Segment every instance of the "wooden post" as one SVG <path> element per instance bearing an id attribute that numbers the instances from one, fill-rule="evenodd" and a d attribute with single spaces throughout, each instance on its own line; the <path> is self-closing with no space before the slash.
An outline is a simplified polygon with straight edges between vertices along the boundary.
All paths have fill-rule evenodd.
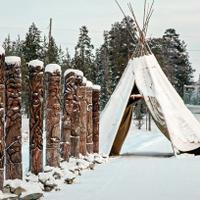
<path id="1" fill-rule="evenodd" d="M 21 144 L 21 119 L 22 121 L 21 113 L 21 91 L 22 87 L 21 74 L 21 60 L 19 57 L 11 56 L 7 56 L 9 57 L 5 57 L 5 119 L 6 123 L 5 128 L 6 155 L 6 179 L 22 179 L 22 165 Z"/>
<path id="2" fill-rule="evenodd" d="M 80 112 L 81 108 L 80 105 L 80 101 L 78 93 L 78 88 L 81 86 L 83 78 L 83 74 L 82 72 L 78 70 L 74 70 L 75 72 L 75 87 L 73 99 L 73 111 L 71 117 L 71 122 L 72 128 L 71 135 L 70 139 L 71 137 L 70 143 L 71 141 L 71 156 L 77 158 L 79 158 L 80 148 L 80 139 L 81 127 Z"/>
<path id="3" fill-rule="evenodd" d="M 5 145 L 4 128 L 4 122 L 5 104 L 5 94 L 4 77 L 4 68 L 5 54 L 4 49 L 0 47 L 0 190 L 4 189 L 3 188 L 4 180 L 4 168 L 5 150 Z"/>
<path id="4" fill-rule="evenodd" d="M 59 65 L 55 64 L 48 64 L 45 69 L 45 73 L 47 77 L 47 92 L 46 113 L 46 165 L 52 166 L 54 167 L 58 167 L 60 163 L 60 136 L 61 138 L 60 122 L 61 102 L 60 103 L 61 97 L 60 99 L 61 78 L 61 68 Z"/>
<path id="5" fill-rule="evenodd" d="M 87 80 L 84 76 L 83 80 L 82 85 L 78 87 L 77 91 L 77 95 L 79 99 L 80 103 L 80 135 L 80 153 L 85 156 L 87 154 L 86 143 L 87 127 L 87 110 L 86 93 L 86 84 Z"/>
<path id="6" fill-rule="evenodd" d="M 43 62 L 38 60 L 34 60 L 29 62 L 28 66 L 29 74 L 29 100 L 30 104 L 29 107 L 30 117 L 29 121 L 30 143 L 30 171 L 35 174 L 37 175 L 38 173 L 43 171 L 43 74 L 44 76 L 43 69 Z"/>
<path id="7" fill-rule="evenodd" d="M 92 120 L 93 115 L 92 110 L 92 84 L 93 86 L 92 82 L 88 81 L 87 80 L 86 89 L 86 94 L 87 110 L 87 131 L 86 144 L 87 152 L 90 153 L 88 154 L 93 153 L 93 118 Z"/>
<path id="8" fill-rule="evenodd" d="M 93 152 L 95 153 L 99 153 L 99 127 L 100 111 L 100 86 L 96 85 L 94 85 L 93 88 L 92 96 L 93 112 Z"/>
<path id="9" fill-rule="evenodd" d="M 77 93 L 77 88 L 81 85 L 82 81 L 83 74 L 80 70 L 67 69 L 64 75 L 65 84 L 64 89 L 64 100 L 63 113 L 62 134 L 62 156 L 64 160 L 69 160 L 70 155 L 74 157 L 79 157 L 80 134 L 80 104 L 79 99 Z"/>

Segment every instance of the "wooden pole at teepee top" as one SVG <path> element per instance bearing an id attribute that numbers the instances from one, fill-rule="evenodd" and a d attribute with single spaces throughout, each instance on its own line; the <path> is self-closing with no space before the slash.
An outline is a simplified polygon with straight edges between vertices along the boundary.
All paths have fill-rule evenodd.
<path id="1" fill-rule="evenodd" d="M 84 155 L 85 156 L 87 152 L 86 145 L 87 126 L 87 110 L 86 93 L 86 81 L 87 81 L 85 77 L 83 79 L 82 85 L 77 87 L 77 95 L 79 99 L 80 105 L 80 154 Z"/>
<path id="2" fill-rule="evenodd" d="M 61 100 L 60 96 L 61 84 L 61 67 L 58 65 L 54 64 L 50 64 L 46 66 L 45 71 L 46 78 L 47 82 L 47 92 L 46 113 L 46 165 L 52 166 L 54 167 L 58 167 L 60 163 L 60 139 L 61 135 L 60 124 Z"/>
<path id="3" fill-rule="evenodd" d="M 22 119 L 21 114 L 21 92 L 22 88 L 21 75 L 21 59 L 18 57 L 13 56 L 9 56 L 5 58 L 5 92 L 5 119 L 6 123 L 5 130 L 6 155 L 6 179 L 22 179 L 22 169 L 21 140 L 21 123 Z"/>
<path id="4" fill-rule="evenodd" d="M 93 118 L 92 105 L 92 83 L 89 81 L 87 81 L 86 88 L 86 94 L 87 110 L 87 130 L 86 145 L 87 151 L 89 154 L 93 153 L 93 121 L 92 116 Z"/>
<path id="5" fill-rule="evenodd" d="M 43 75 L 44 77 L 43 68 L 43 62 L 38 60 L 34 60 L 29 62 L 28 66 L 29 74 L 29 103 L 30 103 L 29 107 L 30 117 L 29 121 L 30 147 L 30 171 L 33 173 L 37 175 L 38 173 L 43 171 Z"/>
<path id="6" fill-rule="evenodd" d="M 100 86 L 94 85 L 93 87 L 92 96 L 93 112 L 93 117 L 92 115 L 93 119 L 93 152 L 95 153 L 99 153 L 99 127 L 100 111 L 100 107 L 99 103 L 100 99 Z"/>
<path id="7" fill-rule="evenodd" d="M 5 104 L 5 94 L 4 77 L 4 69 L 5 53 L 3 49 L 1 47 L 0 50 L 0 190 L 4 189 L 3 188 L 4 180 L 4 168 L 5 150 L 5 143 L 4 126 L 4 122 Z"/>

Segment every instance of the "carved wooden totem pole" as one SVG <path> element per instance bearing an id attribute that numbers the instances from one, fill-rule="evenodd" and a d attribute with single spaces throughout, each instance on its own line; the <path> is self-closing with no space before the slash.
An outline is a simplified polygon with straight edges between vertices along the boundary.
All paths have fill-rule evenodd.
<path id="1" fill-rule="evenodd" d="M 82 86 L 78 86 L 77 91 L 77 95 L 79 99 L 80 105 L 80 141 L 79 150 L 82 155 L 86 155 L 87 151 L 86 147 L 86 143 L 87 127 L 87 110 L 86 93 L 86 83 L 87 79 L 84 77 L 83 76 L 83 81 L 81 85 Z"/>
<path id="2" fill-rule="evenodd" d="M 21 60 L 19 57 L 11 56 L 7 56 L 9 57 L 5 57 L 5 119 L 6 123 L 5 130 L 6 154 L 6 179 L 17 179 L 15 178 L 21 179 L 22 177 L 22 166 L 21 143 L 21 119 L 22 121 L 21 114 L 21 90 L 22 86 L 21 77 Z"/>
<path id="3" fill-rule="evenodd" d="M 29 122 L 30 142 L 30 171 L 35 174 L 37 174 L 43 170 L 43 74 L 44 76 L 43 69 L 43 62 L 38 60 L 34 60 L 29 62 L 28 66 L 29 74 L 29 100 L 30 106 L 29 104 L 30 118 Z"/>
<path id="4" fill-rule="evenodd" d="M 61 145 L 61 154 L 62 158 L 66 161 L 69 161 L 70 151 L 71 151 L 70 146 L 71 128 L 71 116 L 73 112 L 73 99 L 75 87 L 75 75 L 73 71 L 67 70 L 66 71 L 64 75 L 64 89 L 63 116 L 62 122 Z"/>
<path id="5" fill-rule="evenodd" d="M 60 122 L 61 102 L 60 103 L 61 97 L 60 99 L 61 79 L 61 68 L 59 65 L 55 64 L 50 64 L 46 66 L 45 71 L 46 78 L 47 82 L 47 92 L 46 113 L 46 164 L 50 166 L 57 167 L 59 166 L 60 162 L 60 136 L 61 138 Z"/>
<path id="6" fill-rule="evenodd" d="M 64 160 L 69 160 L 70 155 L 74 157 L 79 157 L 79 153 L 80 133 L 80 106 L 79 99 L 77 93 L 77 89 L 81 84 L 83 75 L 81 71 L 69 69 L 65 71 L 64 78 L 65 81 L 64 86 L 64 102 L 63 111 L 62 132 L 62 156 Z"/>
<path id="7" fill-rule="evenodd" d="M 75 83 L 73 99 L 73 111 L 71 117 L 71 141 L 70 139 L 71 145 L 71 156 L 74 157 L 79 158 L 80 148 L 80 139 L 81 127 L 80 112 L 81 108 L 80 107 L 80 101 L 77 91 L 78 93 L 78 88 L 81 86 L 83 78 L 83 74 L 81 71 L 77 70 L 75 70 Z"/>
<path id="8" fill-rule="evenodd" d="M 100 86 L 96 85 L 94 85 L 93 88 L 92 96 L 93 112 L 93 152 L 95 153 L 99 153 L 99 126 L 100 110 L 100 104 L 99 106 L 100 100 Z"/>
<path id="9" fill-rule="evenodd" d="M 86 93 L 87 109 L 87 133 L 86 142 L 87 152 L 90 153 L 88 154 L 93 153 L 93 118 L 92 120 L 93 115 L 92 106 L 93 108 L 92 103 L 92 91 L 93 91 L 92 87 L 92 83 L 89 81 L 87 81 L 86 88 Z"/>
<path id="10" fill-rule="evenodd" d="M 5 148 L 4 131 L 4 121 L 5 103 L 5 99 L 4 94 L 5 96 L 4 76 L 4 66 L 5 54 L 4 49 L 0 47 L 0 190 L 2 190 L 4 181 L 4 170 Z"/>

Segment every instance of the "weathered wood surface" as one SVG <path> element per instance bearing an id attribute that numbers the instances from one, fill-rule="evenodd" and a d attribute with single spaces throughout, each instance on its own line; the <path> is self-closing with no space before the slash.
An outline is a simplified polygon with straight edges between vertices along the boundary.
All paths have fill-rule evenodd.
<path id="1" fill-rule="evenodd" d="M 42 61 L 38 62 L 31 61 L 28 66 L 29 72 L 29 103 L 30 103 L 29 107 L 30 117 L 29 121 L 30 143 L 30 171 L 35 174 L 39 174 L 38 173 L 43 171 L 43 75 L 44 77 L 43 69 L 43 65 Z"/>
<path id="2" fill-rule="evenodd" d="M 86 144 L 87 152 L 90 153 L 88 154 L 93 153 L 93 121 L 92 116 L 93 118 L 92 105 L 92 86 L 86 86 L 86 94 L 87 110 L 87 131 Z"/>
<path id="3" fill-rule="evenodd" d="M 93 112 L 93 149 L 94 153 L 99 153 L 99 125 L 100 111 L 100 107 L 99 103 L 100 99 L 100 89 L 95 89 L 93 88 L 92 96 Z"/>
<path id="4" fill-rule="evenodd" d="M 70 155 L 71 156 L 75 157 L 79 157 L 80 136 L 80 105 L 79 98 L 77 94 L 77 88 L 81 85 L 82 81 L 82 76 L 78 75 L 75 71 L 70 71 L 72 72 L 67 73 L 65 77 L 64 76 L 65 81 L 64 92 L 64 100 L 63 113 L 62 134 L 62 158 L 65 160 L 69 160 Z"/>
<path id="5" fill-rule="evenodd" d="M 77 92 L 78 92 L 78 88 L 81 86 L 83 77 L 77 73 L 77 74 L 75 73 L 75 87 L 73 98 L 73 111 L 71 117 L 71 126 L 72 124 L 71 131 L 71 156 L 74 157 L 79 158 L 80 148 L 80 133 L 81 129 L 80 114 L 81 107 L 80 106 L 80 101 L 79 96 Z"/>
<path id="6" fill-rule="evenodd" d="M 60 162 L 60 139 L 61 135 L 60 124 L 61 102 L 60 103 L 61 98 L 60 94 L 61 86 L 61 74 L 60 70 L 58 70 L 51 73 L 49 72 L 45 72 L 47 79 L 47 93 L 46 114 L 46 164 L 50 166 L 57 167 L 59 166 Z"/>
<path id="7" fill-rule="evenodd" d="M 1 53 L 0 54 L 0 190 L 4 189 L 3 188 L 4 178 L 4 169 L 5 149 L 4 132 L 4 122 L 5 104 L 5 94 L 4 77 L 4 66 L 5 56 L 3 52 Z"/>
<path id="8" fill-rule="evenodd" d="M 61 141 L 62 139 L 61 148 L 61 154 L 62 158 L 66 161 L 69 161 L 70 151 L 71 151 L 70 146 L 71 128 L 71 116 L 73 112 L 73 99 L 75 88 L 75 78 L 74 73 L 68 73 L 64 78 L 64 90 L 63 115 L 62 124 Z"/>
<path id="9" fill-rule="evenodd" d="M 22 122 L 21 113 L 21 90 L 22 86 L 21 77 L 21 61 L 19 57 L 6 57 L 5 60 L 5 115 L 5 119 L 6 123 L 5 130 L 6 154 L 6 179 L 17 179 L 15 178 L 21 179 L 22 177 L 22 166 L 21 143 L 21 120 Z"/>
<path id="10" fill-rule="evenodd" d="M 86 143 L 87 127 L 87 110 L 86 93 L 86 88 L 85 84 L 83 84 L 77 88 L 77 95 L 79 99 L 80 105 L 80 144 L 79 148 L 80 152 L 82 155 L 86 155 L 87 151 L 86 147 Z"/>

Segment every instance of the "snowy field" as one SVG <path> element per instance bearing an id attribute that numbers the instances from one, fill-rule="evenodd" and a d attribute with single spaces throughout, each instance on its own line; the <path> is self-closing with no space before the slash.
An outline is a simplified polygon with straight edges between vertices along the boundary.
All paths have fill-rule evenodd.
<path id="1" fill-rule="evenodd" d="M 200 192 L 199 188 L 200 182 L 200 158 L 185 155 L 178 158 L 174 157 L 173 154 L 170 143 L 163 137 L 155 126 L 154 126 L 151 132 L 147 132 L 143 130 L 139 131 L 132 127 L 129 135 L 123 147 L 121 156 L 111 158 L 107 164 L 100 165 L 93 171 L 87 171 L 79 177 L 73 185 L 63 185 L 61 191 L 57 192 L 46 193 L 43 199 L 54 200 L 70 199 L 71 200 L 133 200 L 183 200 L 200 200 Z M 200 118 L 198 114 L 197 118 Z"/>

